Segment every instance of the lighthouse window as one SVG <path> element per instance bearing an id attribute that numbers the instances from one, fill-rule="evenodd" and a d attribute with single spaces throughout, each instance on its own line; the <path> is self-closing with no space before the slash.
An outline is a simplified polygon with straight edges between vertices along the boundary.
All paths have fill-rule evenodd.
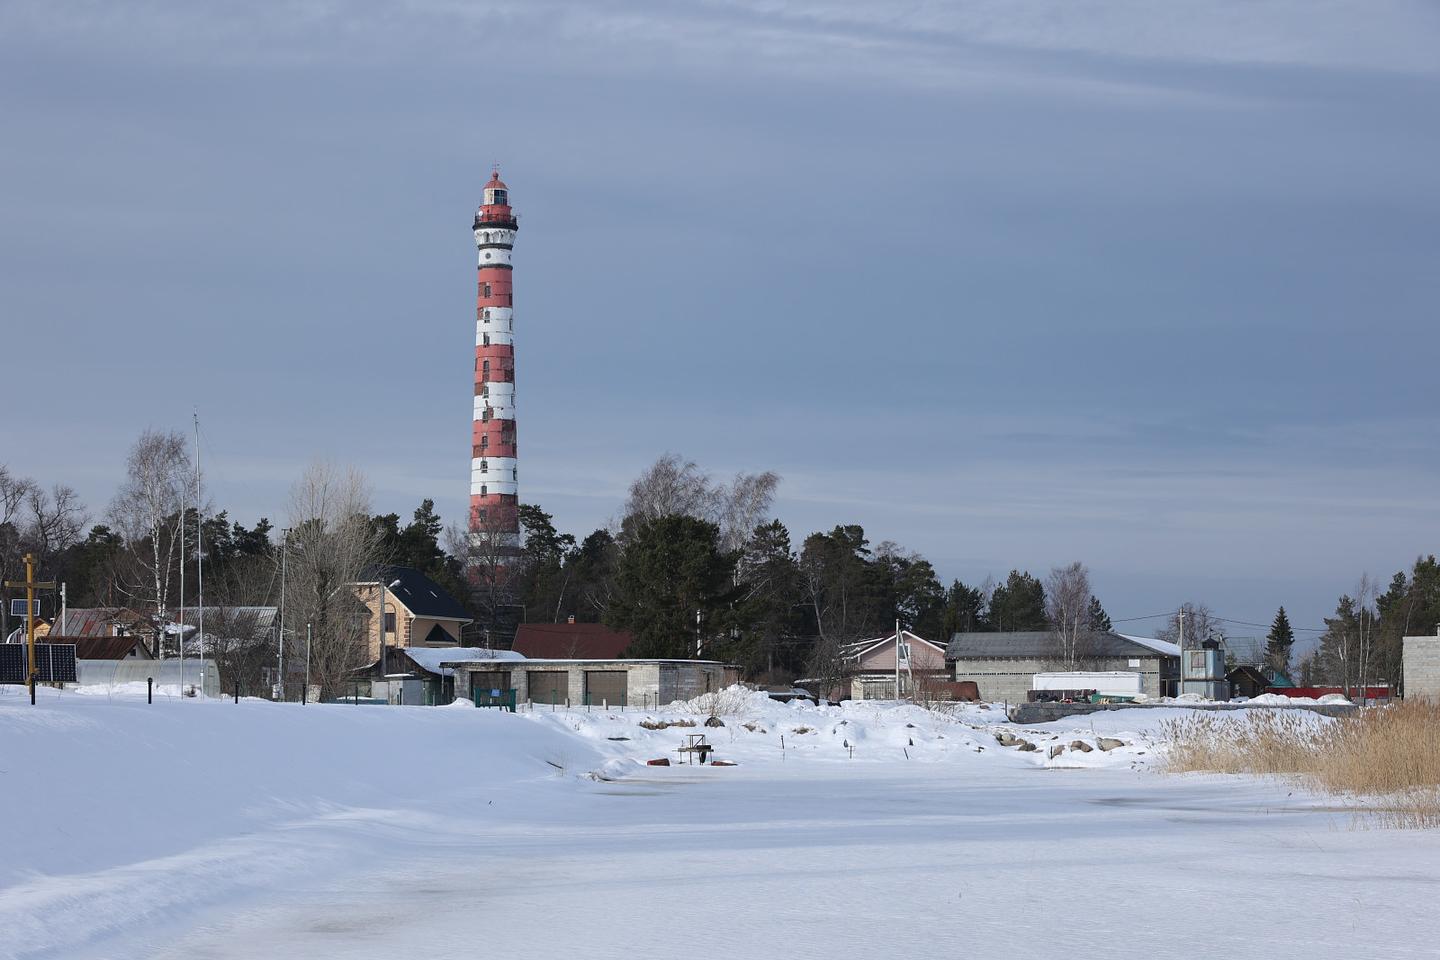
<path id="1" fill-rule="evenodd" d="M 493 191 L 494 199 L 494 203 L 500 205 L 504 205 L 508 203 L 507 195 L 509 191 L 497 189 Z"/>
<path id="2" fill-rule="evenodd" d="M 482 367 L 482 375 L 488 378 L 490 371 L 490 360 L 484 360 Z"/>
<path id="3" fill-rule="evenodd" d="M 480 469 L 481 473 L 488 473 L 488 460 L 482 460 L 480 465 Z"/>
<path id="4" fill-rule="evenodd" d="M 486 251 L 484 255 L 485 260 L 486 259 L 491 259 L 492 255 L 490 251 Z"/>
<path id="5" fill-rule="evenodd" d="M 482 296 L 488 298 L 492 296 L 491 285 L 490 283 L 482 283 Z"/>
<path id="6" fill-rule="evenodd" d="M 488 485 L 482 485 L 481 487 L 480 494 L 482 497 L 488 495 Z"/>
<path id="7" fill-rule="evenodd" d="M 482 345 L 486 346 L 490 345 L 490 334 L 486 333 L 482 335 Z"/>

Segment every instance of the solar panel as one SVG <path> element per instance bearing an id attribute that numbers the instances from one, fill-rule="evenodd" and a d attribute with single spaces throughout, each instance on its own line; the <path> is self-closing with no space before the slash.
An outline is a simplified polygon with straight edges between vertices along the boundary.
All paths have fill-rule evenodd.
<path id="1" fill-rule="evenodd" d="M 77 680 L 75 648 L 74 644 L 44 644 L 36 643 L 35 650 L 37 681 L 42 682 L 73 682 Z M 16 643 L 12 644 L 0 644 L 0 684 L 26 684 L 28 680 L 28 657 L 26 644 Z"/>

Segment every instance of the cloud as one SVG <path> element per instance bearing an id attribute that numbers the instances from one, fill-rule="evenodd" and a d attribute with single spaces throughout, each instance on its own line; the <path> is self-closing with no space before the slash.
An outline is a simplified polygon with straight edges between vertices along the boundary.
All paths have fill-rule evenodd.
<path id="1" fill-rule="evenodd" d="M 208 64 L 405 61 L 422 54 L 502 70 L 539 66 L 573 73 L 630 71 L 641 65 L 730 75 L 781 74 L 824 80 L 979 91 L 1000 87 L 1099 97 L 1203 97 L 1201 78 L 1166 75 L 1166 69 L 1240 65 L 1435 75 L 1440 63 L 1435 54 L 1440 15 L 1434 6 L 1414 0 L 1362 0 L 1318 4 L 1299 0 L 1184 0 L 1162 3 L 1139 0 L 977 0 L 963 3 L 871 3 L 842 0 L 692 0 L 685 2 L 546 0 L 463 2 L 456 0 L 291 0 L 262 3 L 161 0 L 125 4 L 23 0 L 0 11 L 0 32 L 36 40 L 138 50 Z"/>

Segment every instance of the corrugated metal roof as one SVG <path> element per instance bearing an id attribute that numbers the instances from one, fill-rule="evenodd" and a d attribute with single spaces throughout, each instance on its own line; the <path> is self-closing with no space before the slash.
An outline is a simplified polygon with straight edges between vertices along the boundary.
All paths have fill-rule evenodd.
<path id="1" fill-rule="evenodd" d="M 946 659 L 1029 658 L 1056 657 L 1060 651 L 1057 634 L 1049 631 L 1029 631 L 1025 632 L 970 632 L 954 634 L 946 650 Z M 1173 655 L 1112 632 L 1092 633 L 1081 639 L 1078 652 L 1080 657 L 1119 657 L 1140 658 L 1168 655 L 1178 656 L 1178 648 Z"/>
<path id="2" fill-rule="evenodd" d="M 1121 636 L 1128 640 L 1142 645 L 1167 656 L 1178 657 L 1181 653 L 1178 644 L 1154 638 L 1150 638 L 1133 635 L 1122 635 Z"/>

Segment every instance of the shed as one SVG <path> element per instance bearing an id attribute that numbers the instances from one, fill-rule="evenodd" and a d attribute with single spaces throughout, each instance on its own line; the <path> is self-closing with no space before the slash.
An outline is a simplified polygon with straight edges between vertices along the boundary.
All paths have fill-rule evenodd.
<path id="1" fill-rule="evenodd" d="M 1227 672 L 1225 679 L 1230 685 L 1232 696 L 1251 698 L 1264 693 L 1272 684 L 1258 668 L 1248 665 L 1241 665 Z"/>

